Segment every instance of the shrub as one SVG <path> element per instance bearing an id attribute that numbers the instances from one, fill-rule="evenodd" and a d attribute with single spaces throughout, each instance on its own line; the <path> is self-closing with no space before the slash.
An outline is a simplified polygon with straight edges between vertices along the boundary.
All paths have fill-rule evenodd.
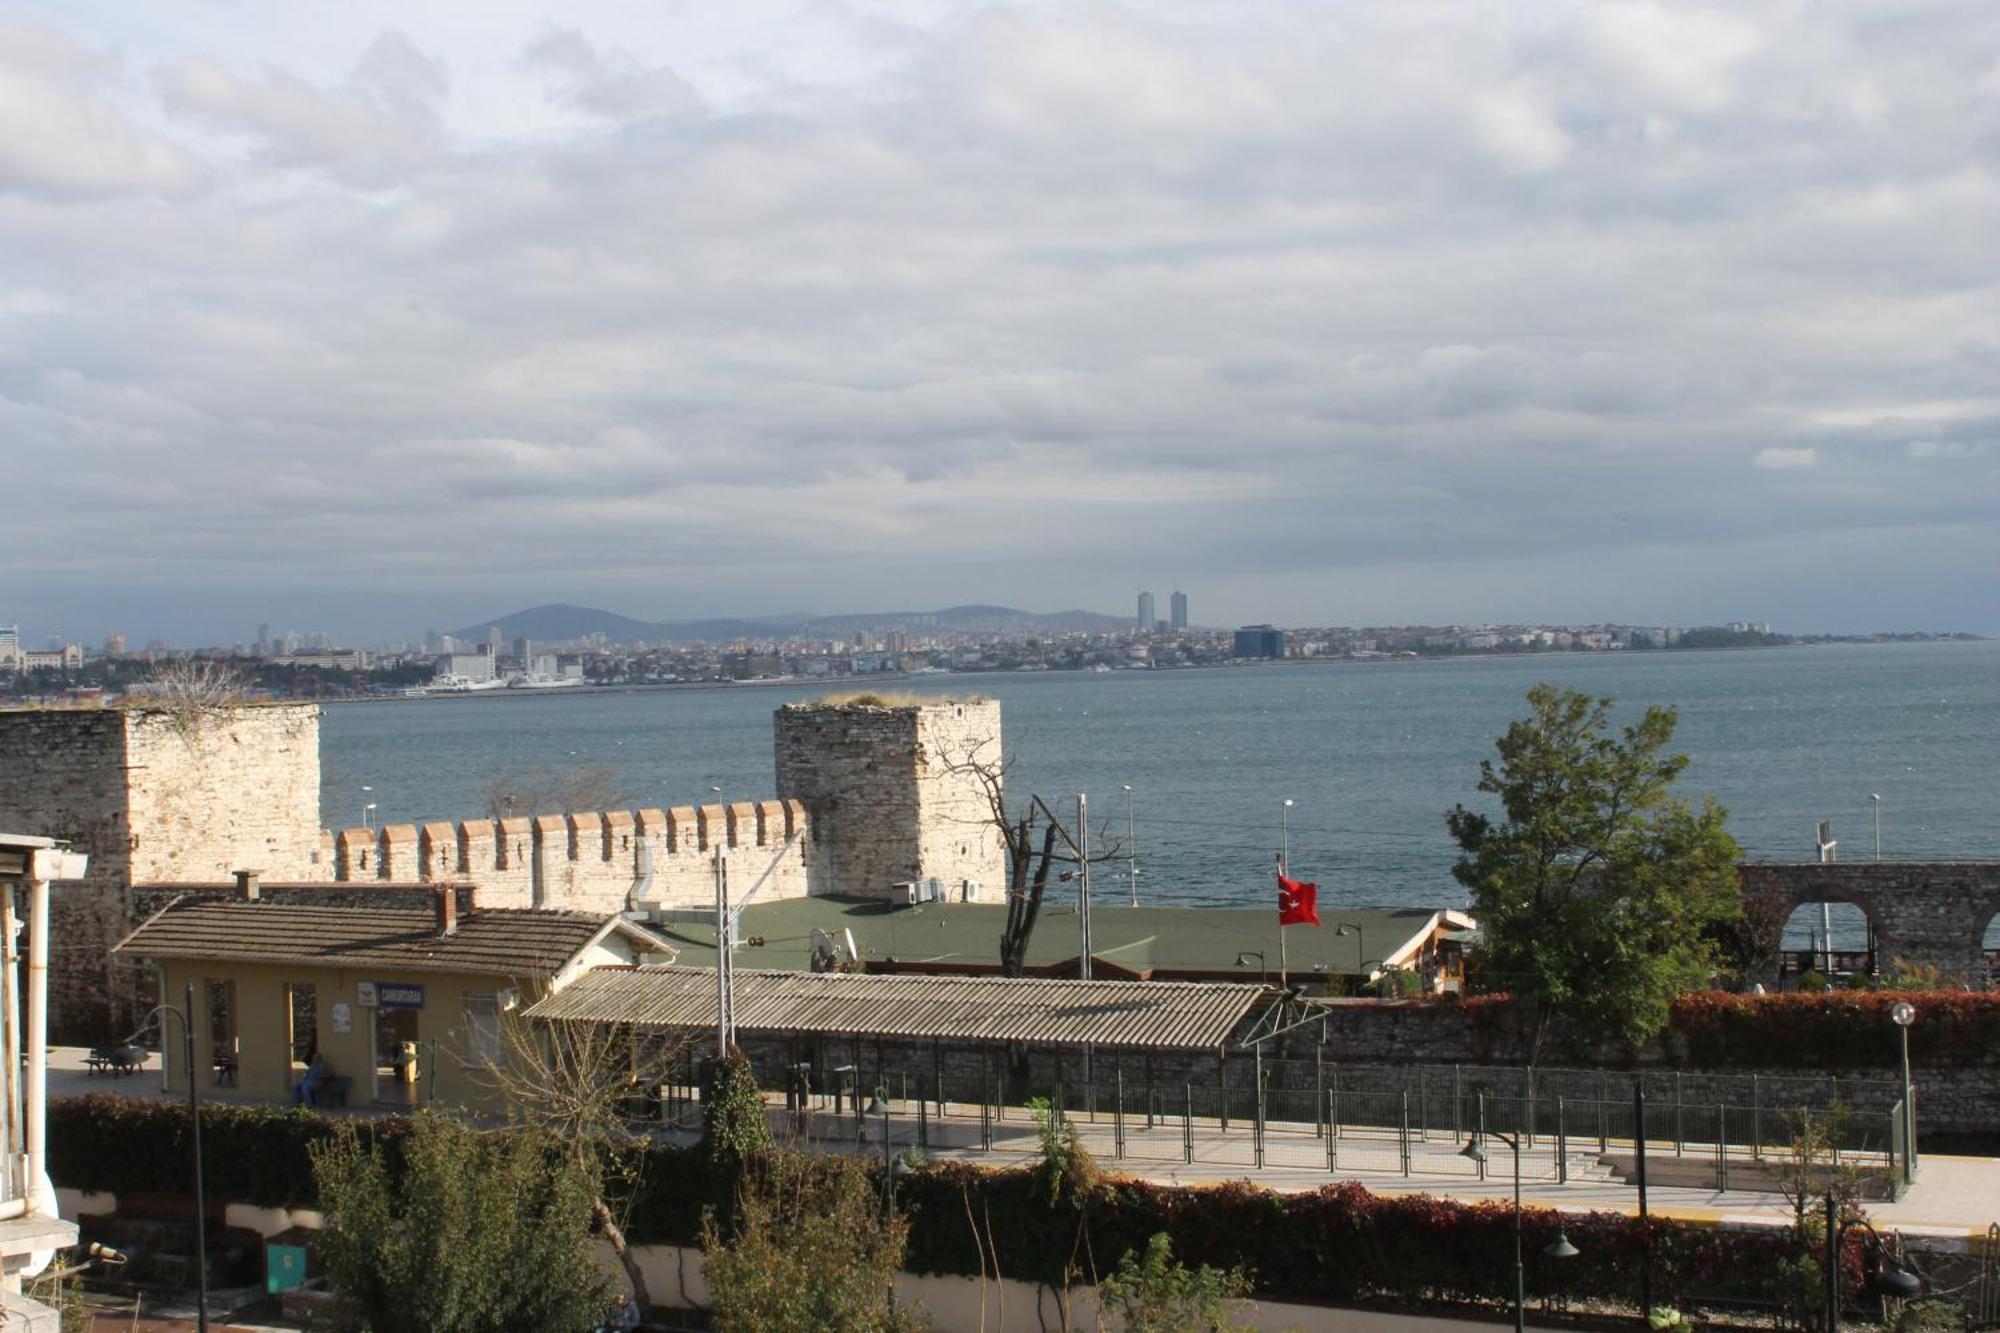
<path id="1" fill-rule="evenodd" d="M 1915 1065 L 1964 1065 L 2000 1057 L 2000 994 L 1989 992 L 1933 991 L 1851 991 L 1750 995 L 1705 991 L 1682 995 L 1673 1004 L 1670 1034 L 1691 1067 L 1713 1069 L 1737 1067 L 1830 1070 L 1896 1067 L 1900 1062 L 1899 1037 L 1888 1012 L 1896 1003 L 1911 1003 L 1918 1014 L 1908 1033 L 1911 1059 Z"/>
<path id="2" fill-rule="evenodd" d="M 345 1122 L 312 1149 L 314 1176 L 327 1222 L 316 1247 L 336 1291 L 351 1300 L 372 1333 L 478 1333 L 503 1328 L 524 1333 L 576 1333 L 596 1326 L 607 1308 L 607 1282 L 593 1251 L 590 1222 L 595 1181 L 549 1137 L 523 1129 L 484 1133 L 428 1111 L 418 1115 L 398 1154 L 367 1141 L 354 1121 Z"/>
<path id="3" fill-rule="evenodd" d="M 711 1214 L 701 1230 L 715 1327 L 723 1333 L 884 1333 L 921 1327 L 912 1312 L 895 1306 L 891 1287 L 901 1262 L 908 1223 L 885 1205 L 864 1162 L 850 1157 L 777 1151 L 746 1162 L 735 1226 L 720 1226 Z"/>

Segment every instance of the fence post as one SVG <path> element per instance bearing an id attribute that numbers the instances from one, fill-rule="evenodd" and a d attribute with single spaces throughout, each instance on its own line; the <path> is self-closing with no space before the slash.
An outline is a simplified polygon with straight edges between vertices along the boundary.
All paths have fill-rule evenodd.
<path id="1" fill-rule="evenodd" d="M 918 1129 L 917 1142 L 919 1148 L 928 1150 L 928 1105 L 922 1098 L 917 1101 L 918 1121 Z"/>
<path id="2" fill-rule="evenodd" d="M 1462 1137 L 1462 1105 L 1461 1066 L 1454 1062 L 1453 1070 L 1452 1106 L 1453 1110 L 1453 1143 L 1461 1142 Z"/>
<path id="3" fill-rule="evenodd" d="M 1599 1155 L 1608 1152 L 1608 1076 L 1601 1070 L 1599 1074 L 1598 1122 Z"/>
<path id="4" fill-rule="evenodd" d="M 982 1151 L 990 1152 L 992 1148 L 992 1103 L 989 1097 L 983 1097 L 980 1106 L 980 1138 Z"/>
<path id="5" fill-rule="evenodd" d="M 1529 1150 L 1535 1146 L 1537 1116 L 1536 1111 L 1537 1069 L 1531 1065 L 1527 1071 L 1525 1109 L 1526 1114 L 1525 1145 Z M 1517 1123 L 1516 1132 L 1519 1137 L 1522 1133 L 1522 1128 Z"/>
<path id="6" fill-rule="evenodd" d="M 1122 1159 L 1125 1154 L 1124 1095 L 1122 1060 L 1115 1070 L 1114 1135 L 1114 1157 Z"/>
<path id="7" fill-rule="evenodd" d="M 1407 1178 L 1411 1173 L 1411 1161 L 1409 1123 L 1410 1095 L 1406 1086 L 1401 1095 L 1399 1137 L 1402 1174 Z"/>
<path id="8" fill-rule="evenodd" d="M 1684 1130 L 1684 1113 L 1683 1076 L 1678 1070 L 1674 1072 L 1674 1094 L 1675 1098 L 1674 1113 L 1675 1156 L 1679 1157 L 1683 1155 L 1685 1135 Z"/>
<path id="9" fill-rule="evenodd" d="M 1066 1117 L 1065 1111 L 1066 1091 L 1064 1084 L 1059 1076 L 1055 1085 L 1051 1125 L 1060 1126 L 1065 1123 Z"/>
<path id="10" fill-rule="evenodd" d="M 1183 1139 L 1184 1161 L 1191 1164 L 1194 1158 L 1192 1127 L 1193 1102 L 1192 1083 L 1187 1081 L 1184 1085 L 1185 1101 L 1185 1109 L 1183 1119 Z"/>
<path id="11" fill-rule="evenodd" d="M 1752 1117 L 1753 1161 L 1761 1161 L 1762 1120 L 1761 1115 L 1761 1092 L 1760 1075 L 1753 1073 L 1751 1077 L 1752 1099 Z"/>
<path id="12" fill-rule="evenodd" d="M 1321 1127 L 1318 1123 L 1317 1111 L 1325 1107 L 1325 1088 L 1324 1079 L 1323 1046 L 1316 1046 L 1314 1052 L 1315 1071 L 1316 1135 L 1320 1132 Z"/>
<path id="13" fill-rule="evenodd" d="M 1265 1076 L 1262 1059 L 1262 1048 L 1259 1044 L 1255 1049 L 1255 1063 L 1253 1069 L 1254 1094 L 1253 1155 L 1255 1166 L 1261 1170 L 1265 1164 L 1265 1131 L 1266 1127 Z"/>
<path id="14" fill-rule="evenodd" d="M 1150 1131 L 1155 1127 L 1155 1090 L 1153 1053 L 1148 1049 L 1144 1057 L 1146 1124 L 1146 1129 Z"/>
<path id="15" fill-rule="evenodd" d="M 1485 1093 L 1482 1089 L 1477 1095 L 1477 1101 L 1476 1112 L 1477 1116 L 1475 1132 L 1480 1136 L 1483 1143 L 1486 1120 L 1485 1111 Z M 1483 1157 L 1477 1161 L 1477 1178 L 1482 1181 L 1486 1180 L 1487 1172 L 1487 1164 Z"/>
<path id="16" fill-rule="evenodd" d="M 1327 1117 L 1328 1131 L 1325 1137 L 1327 1164 L 1330 1173 L 1338 1170 L 1338 1140 L 1336 1134 L 1332 1132 L 1332 1127 L 1335 1122 L 1335 1111 L 1330 1099 L 1337 1097 L 1337 1093 L 1329 1093 L 1324 1112 Z"/>
<path id="17" fill-rule="evenodd" d="M 1219 1052 L 1217 1061 L 1218 1117 L 1220 1130 L 1226 1133 L 1229 1127 L 1226 1080 L 1226 1053 Z"/>
<path id="18" fill-rule="evenodd" d="M 1717 1144 L 1717 1175 L 1719 1192 L 1727 1192 L 1728 1185 L 1726 1105 L 1718 1103 L 1716 1108 Z"/>
<path id="19" fill-rule="evenodd" d="M 1340 1067 L 1336 1065 L 1333 1072 L 1333 1086 L 1330 1093 L 1329 1128 L 1329 1139 L 1337 1140 L 1340 1136 L 1341 1130 L 1340 1108 L 1341 1088 Z"/>
<path id="20" fill-rule="evenodd" d="M 1567 1160 L 1567 1145 L 1565 1107 L 1565 1098 L 1559 1093 L 1556 1099 L 1557 1177 L 1559 1183 L 1568 1183 Z"/>

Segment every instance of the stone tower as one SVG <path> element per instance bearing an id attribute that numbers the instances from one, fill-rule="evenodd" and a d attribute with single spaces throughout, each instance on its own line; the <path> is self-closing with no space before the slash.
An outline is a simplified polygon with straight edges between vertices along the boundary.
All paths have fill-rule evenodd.
<path id="1" fill-rule="evenodd" d="M 899 883 L 940 879 L 950 900 L 971 896 L 994 902 L 1005 891 L 1005 857 L 982 769 L 998 781 L 1001 765 L 1001 709 L 996 700 L 944 699 L 921 702 L 885 702 L 864 694 L 855 700 L 787 705 L 777 710 L 774 729 L 778 795 L 803 801 L 812 813 L 819 846 L 813 893 L 889 898 Z"/>
<path id="2" fill-rule="evenodd" d="M 134 924 L 133 885 L 227 881 L 236 869 L 257 869 L 273 880 L 305 881 L 331 876 L 319 855 L 319 708 L 314 704 L 228 706 L 199 716 L 146 708 L 0 711 L 0 826 L 65 840 L 90 856 L 88 877 L 52 894 L 51 1025 L 66 1040 L 118 1037 L 141 978 L 109 969 L 107 952 Z"/>

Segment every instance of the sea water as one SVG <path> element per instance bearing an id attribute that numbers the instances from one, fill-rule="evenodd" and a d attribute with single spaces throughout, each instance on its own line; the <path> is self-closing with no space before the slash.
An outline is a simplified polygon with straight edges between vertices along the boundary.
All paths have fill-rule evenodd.
<path id="1" fill-rule="evenodd" d="M 1328 902 L 1457 906 L 1464 896 L 1449 874 L 1455 853 L 1443 819 L 1454 803 L 1491 808 L 1477 789 L 1478 765 L 1542 679 L 1618 700 L 1614 720 L 1634 720 L 1651 703 L 1679 710 L 1675 747 L 1691 757 L 1678 789 L 1692 799 L 1711 794 L 1729 810 L 1729 827 L 1752 857 L 1812 859 L 1817 821 L 1831 819 L 1840 860 L 1873 858 L 1878 809 L 1884 857 L 2000 858 L 2000 642 L 1830 645 L 1730 652 L 1607 652 L 1417 661 L 1298 663 L 1196 670 L 958 675 L 894 683 L 895 690 L 988 695 L 1003 702 L 1011 794 L 1038 793 L 1060 810 L 1087 792 L 1095 845 L 1137 855 L 1098 867 L 1092 882 L 1099 903 L 1124 899 L 1136 861 L 1138 892 L 1147 903 L 1238 904 L 1268 897 L 1274 853 L 1287 841 L 1294 873 L 1318 881 Z M 379 823 L 468 818 L 483 813 L 488 782 L 535 769 L 608 766 L 631 806 L 682 804 L 773 795 L 772 710 L 826 691 L 825 685 L 516 692 L 329 706 L 323 724 L 323 812 L 328 828 L 354 826 L 371 800 Z"/>

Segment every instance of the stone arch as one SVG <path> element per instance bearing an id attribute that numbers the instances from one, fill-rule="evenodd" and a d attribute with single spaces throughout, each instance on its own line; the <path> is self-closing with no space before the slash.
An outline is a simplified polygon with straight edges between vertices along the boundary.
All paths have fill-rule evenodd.
<path id="1" fill-rule="evenodd" d="M 1935 970 L 1945 984 L 1984 985 L 1986 978 L 1985 932 L 2000 906 L 2000 861 L 1958 862 L 1744 863 L 1738 867 L 1747 912 L 1767 949 L 1764 984 L 1776 982 L 1784 925 L 1801 903 L 1848 902 L 1858 906 L 1875 928 L 1875 953 L 1884 970 L 1900 959 L 1913 966 Z"/>

